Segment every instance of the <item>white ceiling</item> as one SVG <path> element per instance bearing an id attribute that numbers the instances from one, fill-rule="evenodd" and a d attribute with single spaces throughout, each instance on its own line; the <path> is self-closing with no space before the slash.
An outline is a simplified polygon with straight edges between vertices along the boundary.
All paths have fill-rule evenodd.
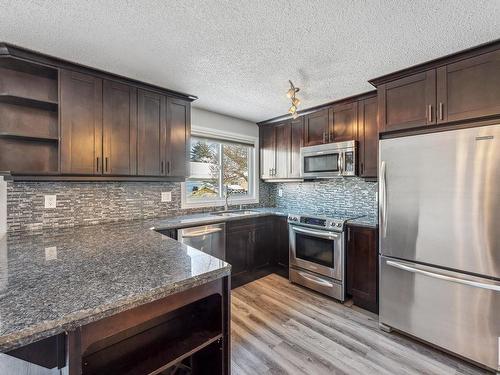
<path id="1" fill-rule="evenodd" d="M 462 0 L 378 1 L 286 0 L 205 0 L 154 1 L 96 0 L 51 1 L 0 0 L 0 40 L 15 44 L 140 80 L 199 96 L 194 106 L 253 121 L 263 120 L 286 113 L 289 103 L 285 96 L 289 78 L 301 89 L 302 109 L 373 89 L 366 80 L 403 68 L 492 40 L 500 37 L 500 1 Z"/>

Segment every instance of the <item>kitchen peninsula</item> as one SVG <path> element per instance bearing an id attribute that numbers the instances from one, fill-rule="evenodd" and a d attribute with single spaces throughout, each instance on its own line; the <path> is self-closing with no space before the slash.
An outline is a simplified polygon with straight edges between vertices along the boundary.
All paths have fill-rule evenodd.
<path id="1" fill-rule="evenodd" d="M 230 265 L 151 230 L 152 221 L 136 221 L 125 223 L 42 231 L 30 233 L 9 233 L 0 238 L 0 352 L 46 368 L 65 368 L 69 374 L 128 373 L 156 373 L 182 361 L 190 366 L 195 374 L 202 365 L 220 369 L 226 374 L 229 364 L 229 286 Z"/>

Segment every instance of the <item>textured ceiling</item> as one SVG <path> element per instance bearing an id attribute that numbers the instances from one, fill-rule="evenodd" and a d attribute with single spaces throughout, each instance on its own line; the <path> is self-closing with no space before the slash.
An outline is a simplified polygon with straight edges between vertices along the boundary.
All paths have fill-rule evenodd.
<path id="1" fill-rule="evenodd" d="M 132 1 L 104 0 L 46 1 L 0 0 L 0 40 L 5 41 L 112 72 L 199 96 L 195 106 L 253 121 L 258 121 L 286 113 L 289 104 L 285 94 L 290 79 L 301 88 L 302 109 L 311 106 L 370 90 L 368 79 L 492 40 L 500 37 L 500 0 L 412 1 L 331 1 L 237 0 Z"/>

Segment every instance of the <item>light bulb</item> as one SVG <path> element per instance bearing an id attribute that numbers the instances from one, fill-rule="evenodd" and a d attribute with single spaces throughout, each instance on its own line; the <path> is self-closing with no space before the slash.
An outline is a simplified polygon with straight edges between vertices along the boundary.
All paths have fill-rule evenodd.
<path id="1" fill-rule="evenodd" d="M 300 100 L 299 99 L 294 97 L 292 100 L 292 104 L 297 107 L 300 103 Z"/>
<path id="2" fill-rule="evenodd" d="M 287 92 L 287 94 L 286 94 L 288 98 L 292 98 L 294 96 L 295 92 L 296 91 L 292 88 L 290 88 Z"/>
<path id="3" fill-rule="evenodd" d="M 289 113 L 292 114 L 296 113 L 297 109 L 295 105 L 292 105 L 289 110 Z"/>
<path id="4" fill-rule="evenodd" d="M 297 119 L 299 115 L 298 116 L 298 112 L 294 112 L 292 116 L 293 119 Z"/>

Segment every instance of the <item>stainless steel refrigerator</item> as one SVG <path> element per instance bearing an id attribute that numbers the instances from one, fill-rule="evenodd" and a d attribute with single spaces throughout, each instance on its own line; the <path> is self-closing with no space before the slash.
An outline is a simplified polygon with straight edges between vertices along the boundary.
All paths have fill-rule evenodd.
<path id="1" fill-rule="evenodd" d="M 380 270 L 380 328 L 393 328 L 409 334 L 494 370 L 500 371 L 500 124 L 421 135 L 381 140 L 379 160 Z"/>

